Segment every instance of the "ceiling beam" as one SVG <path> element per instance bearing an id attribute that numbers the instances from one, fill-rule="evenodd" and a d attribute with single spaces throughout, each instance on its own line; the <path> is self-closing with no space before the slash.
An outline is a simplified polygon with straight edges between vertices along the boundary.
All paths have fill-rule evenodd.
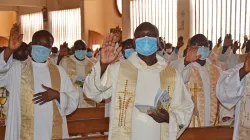
<path id="1" fill-rule="evenodd" d="M 33 7 L 42 7 L 46 5 L 46 0 L 1 0 L 0 2 L 0 6 L 18 6 Z"/>

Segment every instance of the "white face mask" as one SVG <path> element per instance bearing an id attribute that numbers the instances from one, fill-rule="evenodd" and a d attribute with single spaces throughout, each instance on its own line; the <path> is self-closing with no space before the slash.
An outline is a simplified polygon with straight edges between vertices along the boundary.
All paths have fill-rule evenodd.
<path id="1" fill-rule="evenodd" d="M 170 49 L 166 49 L 167 54 L 168 53 L 172 53 L 172 48 L 168 48 Z"/>

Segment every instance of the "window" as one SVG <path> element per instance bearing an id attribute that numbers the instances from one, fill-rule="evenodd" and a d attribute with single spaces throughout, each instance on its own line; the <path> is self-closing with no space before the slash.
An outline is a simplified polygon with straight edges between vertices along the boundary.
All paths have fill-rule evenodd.
<path id="1" fill-rule="evenodd" d="M 76 8 L 78 9 L 71 9 L 67 10 L 55 11 L 49 12 L 50 23 L 51 31 L 54 37 L 54 46 L 58 47 L 66 41 L 68 43 L 69 47 L 73 46 L 74 42 L 77 40 L 81 39 L 81 15 L 80 8 Z"/>
<path id="2" fill-rule="evenodd" d="M 27 43 L 31 42 L 33 34 L 37 31 L 40 30 L 44 29 L 43 28 L 43 17 L 41 12 L 37 13 L 35 13 L 31 14 L 21 15 L 21 28 L 23 35 L 24 33 L 23 37 L 23 41 Z"/>
<path id="3" fill-rule="evenodd" d="M 177 0 L 131 0 L 130 5 L 131 26 L 131 37 L 135 36 L 133 35 L 134 31 L 139 24 L 143 22 L 150 22 L 158 27 L 160 36 L 165 38 L 165 39 L 167 43 L 172 43 L 174 47 L 177 43 Z"/>
<path id="4" fill-rule="evenodd" d="M 214 45 L 217 43 L 217 39 L 220 37 L 224 38 L 226 34 L 232 34 L 232 39 L 240 41 L 242 44 L 244 41 L 244 35 L 250 35 L 250 31 L 249 28 L 250 24 L 249 20 L 250 16 L 250 1 L 248 0 L 191 0 L 191 36 L 192 36 L 199 33 L 203 34 L 208 37 L 208 39 L 213 41 Z"/>
<path id="5" fill-rule="evenodd" d="M 119 16 L 121 16 L 122 12 L 122 0 L 115 0 L 116 11 L 117 11 Z"/>

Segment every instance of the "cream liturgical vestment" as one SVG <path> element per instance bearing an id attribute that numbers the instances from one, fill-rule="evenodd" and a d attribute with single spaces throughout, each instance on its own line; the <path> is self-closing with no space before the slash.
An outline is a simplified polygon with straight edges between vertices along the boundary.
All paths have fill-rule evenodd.
<path id="1" fill-rule="evenodd" d="M 47 62 L 45 63 L 36 63 L 29 59 L 22 63 L 17 63 L 19 62 L 12 63 L 12 55 L 9 59 L 7 63 L 3 60 L 4 52 L 0 54 L 0 86 L 5 88 L 10 92 L 8 103 L 8 116 L 7 120 L 6 129 L 5 140 L 46 140 L 66 138 L 68 137 L 68 134 L 66 118 L 65 116 L 73 112 L 77 107 L 79 97 L 71 81 L 66 73 L 62 68 Z M 33 95 L 44 91 L 46 90 L 42 88 L 42 84 L 60 92 L 60 103 L 54 100 L 41 105 L 34 104 L 33 100 Z"/>
<path id="2" fill-rule="evenodd" d="M 250 74 L 246 75 L 242 80 L 240 80 L 239 71 L 243 66 L 243 64 L 240 64 L 235 67 L 227 71 L 223 72 L 223 73 L 218 82 L 217 87 L 217 96 L 221 103 L 228 108 L 233 108 L 236 104 L 235 118 L 234 131 L 233 140 L 249 140 L 250 138 Z"/>
<path id="3" fill-rule="evenodd" d="M 87 97 L 99 102 L 105 99 L 112 97 L 111 102 L 109 136 L 109 140 L 174 140 L 178 138 L 189 124 L 192 115 L 193 107 L 193 103 L 189 94 L 188 93 L 181 77 L 175 69 L 166 64 L 165 60 L 161 57 L 157 55 L 158 62 L 152 66 L 147 66 L 137 55 L 137 53 L 134 53 L 126 60 L 109 65 L 109 66 L 100 80 L 100 62 L 97 63 L 92 70 L 91 74 L 86 79 L 84 85 L 84 92 L 86 93 Z M 154 105 L 154 99 L 159 88 L 169 91 L 171 98 L 170 108 L 168 108 L 169 116 L 169 123 L 164 123 L 160 124 L 154 121 L 151 117 L 146 114 L 141 112 L 135 108 L 135 104 Z"/>
<path id="4" fill-rule="evenodd" d="M 90 100 L 91 99 L 87 99 L 83 92 L 82 86 L 86 77 L 91 70 L 94 64 L 94 61 L 87 57 L 82 61 L 77 60 L 74 55 L 69 56 L 71 57 L 67 57 L 62 60 L 60 65 L 63 67 L 68 74 L 72 81 L 72 82 L 74 85 L 79 94 L 79 103 L 78 107 L 81 108 L 95 107 L 96 105 L 96 103 L 95 102 Z M 79 82 L 80 81 L 82 82 Z"/>
<path id="5" fill-rule="evenodd" d="M 186 66 L 184 64 L 184 58 L 178 60 L 171 63 L 171 66 L 177 69 L 181 74 L 183 78 L 187 88 L 194 102 L 194 110 L 192 120 L 190 124 L 190 127 L 194 127 L 213 126 L 219 123 L 219 118 L 222 118 L 218 115 L 219 113 L 219 108 L 222 108 L 222 106 L 219 106 L 218 101 L 216 97 L 216 86 L 218 79 L 219 79 L 221 70 L 216 66 L 209 61 L 209 59 L 206 60 L 206 64 L 203 66 L 195 62 L 190 64 Z M 227 113 L 223 112 L 222 114 L 233 118 L 233 113 L 228 110 L 223 110 L 229 112 Z"/>

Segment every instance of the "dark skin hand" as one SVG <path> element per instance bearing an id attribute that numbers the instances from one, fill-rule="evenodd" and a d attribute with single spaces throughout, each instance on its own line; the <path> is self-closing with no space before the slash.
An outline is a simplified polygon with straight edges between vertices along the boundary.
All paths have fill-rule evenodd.
<path id="1" fill-rule="evenodd" d="M 197 56 L 197 52 L 199 48 L 198 46 L 192 46 L 190 47 L 189 47 L 187 51 L 187 55 L 184 60 L 184 65 L 186 66 L 190 63 L 195 62 L 199 63 L 202 67 L 203 66 L 206 64 L 206 60 L 200 60 L 201 56 L 202 55 Z M 195 42 L 196 43 L 200 44 L 201 43 L 206 43 L 208 41 L 207 38 L 203 37 L 200 37 L 196 39 Z"/>
<path id="2" fill-rule="evenodd" d="M 164 109 L 160 109 L 159 111 L 155 112 L 149 112 L 148 115 L 152 117 L 156 122 L 161 123 L 169 123 L 169 115 L 168 111 Z"/>
<path id="3" fill-rule="evenodd" d="M 237 50 L 240 49 L 241 44 L 237 41 L 235 41 L 233 45 L 233 53 L 236 54 Z"/>
<path id="4" fill-rule="evenodd" d="M 184 47 L 184 43 L 183 38 L 181 35 L 178 39 L 178 40 L 177 44 L 176 49 L 180 49 L 183 45 Z"/>
<path id="5" fill-rule="evenodd" d="M 244 66 L 240 69 L 239 73 L 240 79 L 241 81 L 250 71 L 250 53 L 248 53 L 247 57 L 244 63 Z"/>
<path id="6" fill-rule="evenodd" d="M 217 47 L 219 47 L 222 42 L 222 38 L 220 37 L 217 42 Z"/>
<path id="7" fill-rule="evenodd" d="M 184 65 L 186 66 L 191 63 L 194 62 L 198 61 L 201 57 L 200 55 L 198 56 L 197 57 L 197 52 L 199 48 L 197 47 L 188 47 L 187 49 L 187 53 L 185 58 L 184 61 Z"/>
<path id="8" fill-rule="evenodd" d="M 58 58 L 57 65 L 59 65 L 61 60 L 62 60 L 63 57 L 68 55 L 69 53 L 68 43 L 64 42 L 61 46 L 60 44 L 60 49 Z"/>
<path id="9" fill-rule="evenodd" d="M 33 100 L 34 104 L 37 104 L 42 105 L 46 103 L 56 99 L 59 103 L 60 101 L 60 94 L 59 92 L 55 90 L 50 88 L 43 85 L 41 86 L 46 90 L 43 92 L 39 92 L 41 93 L 34 94 L 32 102 Z"/>
<path id="10" fill-rule="evenodd" d="M 225 122 L 231 119 L 231 117 L 230 117 L 226 116 L 228 117 L 224 117 L 223 116 L 222 121 Z"/>
<path id="11" fill-rule="evenodd" d="M 111 33 L 111 34 L 108 35 L 104 40 L 100 54 L 100 59 L 101 73 L 101 77 L 106 70 L 109 64 L 113 63 L 117 58 L 122 49 L 122 47 L 117 48 L 116 52 L 115 49 L 115 42 L 116 44 L 117 40 L 119 40 L 118 38 L 122 37 L 120 35 Z"/>
<path id="12" fill-rule="evenodd" d="M 16 24 L 15 23 L 12 27 L 11 31 L 10 32 L 9 45 L 10 46 L 6 48 L 4 52 L 4 58 L 5 62 L 7 62 L 10 56 L 17 50 L 19 49 L 17 48 L 20 48 L 22 42 L 23 36 L 21 33 L 20 25 Z"/>

